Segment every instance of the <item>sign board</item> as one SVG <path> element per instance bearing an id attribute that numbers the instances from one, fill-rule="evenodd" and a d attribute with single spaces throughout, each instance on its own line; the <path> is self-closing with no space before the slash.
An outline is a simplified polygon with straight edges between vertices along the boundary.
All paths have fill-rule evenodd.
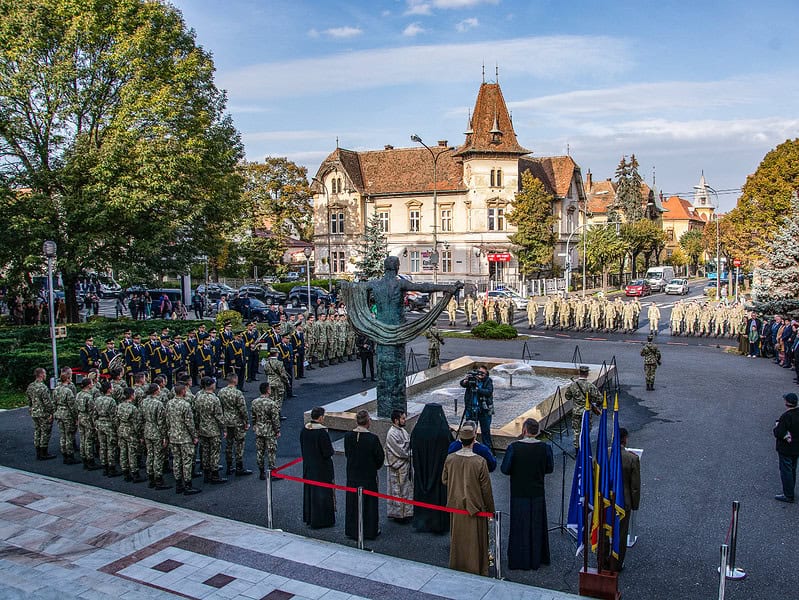
<path id="1" fill-rule="evenodd" d="M 739 259 L 734 259 L 733 261 L 733 265 L 736 267 L 740 267 L 741 265 L 741 260 Z"/>
<path id="2" fill-rule="evenodd" d="M 67 327 L 62 325 L 63 326 L 55 326 L 54 331 L 55 329 L 55 338 L 58 339 L 63 339 L 67 337 Z"/>
<path id="3" fill-rule="evenodd" d="M 501 253 L 488 253 L 487 258 L 488 262 L 511 262 L 511 254 L 507 252 Z"/>
<path id="4" fill-rule="evenodd" d="M 436 270 L 437 265 L 438 261 L 438 254 L 429 250 L 421 251 L 422 267 L 422 271 L 432 271 Z"/>

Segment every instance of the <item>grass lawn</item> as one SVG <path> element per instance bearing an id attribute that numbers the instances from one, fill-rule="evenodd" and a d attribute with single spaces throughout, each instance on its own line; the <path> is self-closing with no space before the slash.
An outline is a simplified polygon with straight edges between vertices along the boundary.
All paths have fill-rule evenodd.
<path id="1" fill-rule="evenodd" d="M 0 390 L 0 409 L 9 409 L 21 407 L 27 405 L 27 401 L 24 393 L 13 390 Z"/>

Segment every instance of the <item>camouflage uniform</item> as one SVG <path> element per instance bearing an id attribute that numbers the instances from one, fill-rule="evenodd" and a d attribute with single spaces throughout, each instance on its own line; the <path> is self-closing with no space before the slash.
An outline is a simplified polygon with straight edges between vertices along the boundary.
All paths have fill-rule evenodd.
<path id="1" fill-rule="evenodd" d="M 457 301 L 453 295 L 448 304 L 446 308 L 449 320 L 449 325 L 453 327 L 456 323 L 456 314 L 458 306 Z"/>
<path id="2" fill-rule="evenodd" d="M 532 297 L 530 297 L 527 304 L 526 311 L 528 323 L 528 328 L 532 330 L 535 326 L 537 313 L 538 309 L 538 305 Z"/>
<path id="3" fill-rule="evenodd" d="M 218 397 L 211 391 L 203 390 L 198 393 L 195 399 L 195 414 L 198 425 L 198 431 L 205 481 L 210 482 L 217 480 L 221 481 L 217 472 L 220 455 L 221 432 L 225 426 L 221 404 Z"/>
<path id="4" fill-rule="evenodd" d="M 144 420 L 144 437 L 146 449 L 146 468 L 147 474 L 150 479 L 150 487 L 155 487 L 157 481 L 163 481 L 163 470 L 166 453 L 165 442 L 168 437 L 168 427 L 165 416 L 165 407 L 159 397 L 148 395 L 143 400 L 140 407 Z"/>
<path id="5" fill-rule="evenodd" d="M 84 463 L 84 466 L 88 468 L 88 463 L 93 463 L 93 457 L 95 440 L 94 423 L 93 419 L 94 409 L 94 398 L 91 390 L 84 389 L 76 396 L 76 407 L 78 414 L 78 426 L 80 438 L 80 456 Z"/>
<path id="6" fill-rule="evenodd" d="M 466 319 L 466 323 L 467 327 L 471 327 L 474 316 L 475 308 L 475 301 L 472 295 L 468 294 L 465 298 L 464 303 L 464 310 Z"/>
<path id="7" fill-rule="evenodd" d="M 641 350 L 640 354 L 644 359 L 644 368 L 647 390 L 651 390 L 654 389 L 654 385 L 656 369 L 661 363 L 661 354 L 654 342 L 648 341 Z"/>
<path id="8" fill-rule="evenodd" d="M 226 443 L 225 454 L 228 473 L 232 470 L 234 450 L 235 452 L 237 471 L 243 470 L 243 460 L 246 426 L 249 420 L 244 395 L 236 386 L 228 385 L 217 394 L 222 408 L 226 431 Z"/>
<path id="9" fill-rule="evenodd" d="M 602 395 L 598 388 L 592 383 L 583 377 L 571 383 L 566 390 L 564 396 L 566 401 L 571 401 L 572 405 L 572 425 L 574 432 L 574 447 L 578 449 L 582 423 L 583 415 L 585 411 L 586 395 L 588 395 L 590 404 L 594 407 L 601 406 L 602 400 Z M 589 415 L 589 425 L 591 422 L 591 415 Z"/>
<path id="10" fill-rule="evenodd" d="M 354 360 L 356 356 L 356 334 L 355 330 L 347 317 L 343 318 L 345 337 L 345 353 L 348 360 Z"/>
<path id="11" fill-rule="evenodd" d="M 142 437 L 143 419 L 141 412 L 132 402 L 125 401 L 118 405 L 116 412 L 118 425 L 117 432 L 120 455 L 120 467 L 128 482 L 134 474 L 137 481 L 142 481 L 139 477 L 139 465 L 140 441 Z"/>
<path id="12" fill-rule="evenodd" d="M 271 396 L 281 409 L 285 398 L 285 391 L 289 381 L 289 377 L 282 362 L 276 356 L 270 356 L 265 366 L 265 373 L 271 388 Z"/>
<path id="13" fill-rule="evenodd" d="M 53 393 L 55 408 L 54 417 L 58 424 L 60 435 L 60 448 L 65 464 L 70 464 L 74 463 L 74 453 L 73 442 L 77 426 L 77 410 L 74 393 L 71 386 L 62 382 L 56 388 Z"/>
<path id="14" fill-rule="evenodd" d="M 125 381 L 120 379 L 121 380 L 112 380 L 110 394 L 117 404 L 119 405 L 125 402 L 123 395 L 124 394 L 124 390 L 128 387 Z"/>
<path id="15" fill-rule="evenodd" d="M 43 381 L 34 381 L 28 387 L 26 391 L 30 414 L 32 418 L 34 426 L 34 444 L 37 451 L 37 457 L 41 457 L 40 454 L 44 449 L 45 455 L 49 445 L 52 429 L 54 406 L 48 387 Z"/>
<path id="16" fill-rule="evenodd" d="M 429 341 L 428 352 L 429 359 L 428 364 L 428 368 L 432 368 L 438 366 L 440 363 L 440 347 L 444 342 L 443 338 L 436 326 L 434 326 L 429 328 L 425 335 Z"/>
<path id="17" fill-rule="evenodd" d="M 312 370 L 314 369 L 313 364 L 316 358 L 317 346 L 316 337 L 318 332 L 315 320 L 309 318 L 306 323 L 305 328 L 306 356 L 309 363 L 307 369 Z"/>
<path id="18" fill-rule="evenodd" d="M 168 433 L 173 456 L 173 471 L 178 484 L 177 490 L 180 491 L 180 483 L 191 485 L 194 456 L 194 441 L 197 437 L 197 434 L 193 412 L 190 404 L 185 397 L 176 397 L 169 404 L 166 410 L 166 416 L 169 428 Z"/>
<path id="19" fill-rule="evenodd" d="M 316 352 L 320 368 L 326 366 L 324 361 L 326 357 L 328 346 L 328 337 L 329 323 L 326 316 L 322 315 L 316 323 L 314 327 L 316 344 Z"/>
<path id="20" fill-rule="evenodd" d="M 146 394 L 146 390 L 147 388 L 146 384 L 144 385 L 133 385 L 134 393 L 134 404 L 139 407 Z"/>
<path id="21" fill-rule="evenodd" d="M 265 469 L 264 455 L 267 454 L 269 470 L 274 469 L 276 465 L 277 439 L 280 433 L 280 406 L 278 402 L 269 396 L 261 396 L 252 401 L 252 425 L 256 438 L 256 458 L 259 471 L 263 476 Z"/>
<path id="22" fill-rule="evenodd" d="M 100 457 L 101 464 L 106 468 L 107 474 L 112 470 L 115 470 L 115 456 L 117 449 L 116 420 L 116 404 L 111 396 L 102 394 L 94 399 L 94 421 L 96 428 L 99 445 Z"/>
<path id="23" fill-rule="evenodd" d="M 554 326 L 556 311 L 556 305 L 552 297 L 548 297 L 546 301 L 544 307 L 544 311 L 545 328 L 548 329 Z"/>

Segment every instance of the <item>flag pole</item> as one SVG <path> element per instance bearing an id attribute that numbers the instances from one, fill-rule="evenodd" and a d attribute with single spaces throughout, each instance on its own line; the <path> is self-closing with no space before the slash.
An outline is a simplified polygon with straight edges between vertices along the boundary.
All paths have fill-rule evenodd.
<path id="1" fill-rule="evenodd" d="M 590 546 L 589 532 L 590 528 L 588 518 L 588 499 L 587 495 L 583 495 L 583 549 L 584 561 L 583 569 L 585 573 L 588 573 L 588 553 Z M 591 406 L 588 388 L 586 391 L 585 411 L 591 411 Z M 590 424 L 590 412 L 587 423 Z M 581 430 L 581 440 L 582 442 L 583 433 Z M 587 434 L 590 435 L 590 430 Z"/>

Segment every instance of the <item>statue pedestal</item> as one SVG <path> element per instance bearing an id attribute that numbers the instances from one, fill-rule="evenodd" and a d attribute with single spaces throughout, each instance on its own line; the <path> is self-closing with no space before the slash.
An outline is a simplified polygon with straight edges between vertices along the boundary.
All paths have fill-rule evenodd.
<path id="1" fill-rule="evenodd" d="M 390 419 L 393 410 L 400 410 L 407 413 L 406 382 L 405 345 L 378 345 L 376 350 L 377 362 L 377 415 L 382 418 Z"/>

